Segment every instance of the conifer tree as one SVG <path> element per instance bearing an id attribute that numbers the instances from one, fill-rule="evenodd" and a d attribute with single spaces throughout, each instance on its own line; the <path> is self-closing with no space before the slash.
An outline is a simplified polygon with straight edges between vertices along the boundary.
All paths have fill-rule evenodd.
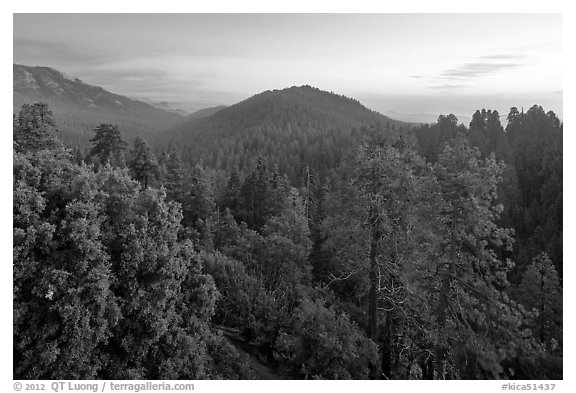
<path id="1" fill-rule="evenodd" d="M 187 183 L 184 188 L 185 192 L 184 199 L 181 201 L 183 213 L 183 226 L 194 227 L 198 220 L 206 220 L 211 216 L 215 208 L 214 195 L 210 178 L 201 166 L 197 165 L 191 168 L 187 178 Z"/>
<path id="2" fill-rule="evenodd" d="M 160 174 L 160 171 L 157 160 L 154 154 L 153 154 L 145 141 L 139 137 L 137 137 L 134 142 L 134 146 L 130 153 L 128 164 L 132 177 L 143 184 L 144 188 L 148 188 L 149 184 L 158 178 Z"/>
<path id="3" fill-rule="evenodd" d="M 476 360 L 467 364 L 469 369 L 458 372 L 476 372 L 497 377 L 503 372 L 500 366 L 503 359 L 491 363 L 482 356 L 494 356 L 494 350 L 501 356 L 509 354 L 519 322 L 517 314 L 502 291 L 508 286 L 506 274 L 513 265 L 510 261 L 499 259 L 496 250 L 500 248 L 511 249 L 511 231 L 500 227 L 497 222 L 503 207 L 496 204 L 498 180 L 503 167 L 492 159 L 480 160 L 478 151 L 468 147 L 464 140 L 457 140 L 454 144 L 446 146 L 434 168 L 442 200 L 437 209 L 439 226 L 438 250 L 436 268 L 439 277 L 437 302 L 434 313 L 438 336 L 435 352 L 436 378 L 443 379 L 448 376 L 448 358 L 456 359 L 459 350 Z M 454 342 L 454 337 L 476 337 L 473 341 Z"/>
<path id="4" fill-rule="evenodd" d="M 229 209 L 233 215 L 237 213 L 240 207 L 240 195 L 241 183 L 237 172 L 233 171 L 230 176 L 226 185 L 226 187 L 221 203 L 221 207 L 225 209 Z"/>
<path id="5" fill-rule="evenodd" d="M 48 107 L 46 103 L 37 103 L 33 104 L 24 104 L 17 115 L 14 116 L 13 123 L 13 138 L 16 150 L 20 152 L 31 151 L 35 151 L 52 148 L 56 145 L 56 130 L 53 112 Z"/>
<path id="6" fill-rule="evenodd" d="M 163 179 L 163 185 L 166 189 L 168 200 L 175 201 L 182 201 L 184 198 L 183 194 L 185 193 L 186 181 L 186 167 L 181 158 L 179 152 L 170 152 L 165 159 Z"/>
<path id="7" fill-rule="evenodd" d="M 548 347 L 555 352 L 561 351 L 562 335 L 562 317 L 563 313 L 562 298 L 562 290 L 559 278 L 555 268 L 545 252 L 534 258 L 524 273 L 520 284 L 514 291 L 515 297 L 530 310 L 536 310 L 536 314 L 532 319 L 530 323 L 531 327 L 536 338 L 542 343 L 548 344 Z"/>
<path id="8" fill-rule="evenodd" d="M 88 154 L 88 158 L 100 165 L 104 165 L 109 164 L 114 167 L 125 167 L 125 162 L 124 151 L 127 146 L 126 142 L 122 139 L 118 126 L 109 124 L 101 124 L 94 129 L 95 135 L 90 141 L 93 145 Z"/>

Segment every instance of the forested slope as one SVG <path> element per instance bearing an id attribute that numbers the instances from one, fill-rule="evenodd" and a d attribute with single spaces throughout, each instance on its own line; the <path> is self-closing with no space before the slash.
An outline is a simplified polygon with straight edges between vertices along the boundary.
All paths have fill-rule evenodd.
<path id="1" fill-rule="evenodd" d="M 43 102 L 48 104 L 53 112 L 63 139 L 69 146 L 77 147 L 86 152 L 89 147 L 93 129 L 99 124 L 104 122 L 116 124 L 121 126 L 127 138 L 132 138 L 138 135 L 149 137 L 154 134 L 183 120 L 182 116 L 156 108 L 146 103 L 109 92 L 100 87 L 87 84 L 75 78 L 66 75 L 54 69 L 47 67 L 32 67 L 13 64 L 13 110 L 16 114 L 23 104 L 32 104 L 36 102 Z"/>
<path id="2" fill-rule="evenodd" d="M 357 101 L 346 97 L 307 86 L 302 86 L 264 92 L 236 104 L 223 109 L 210 116 L 185 122 L 168 131 L 163 136 L 166 140 L 166 150 L 177 149 L 181 151 L 183 159 L 192 163 L 200 163 L 217 170 L 245 172 L 253 163 L 253 158 L 259 155 L 265 156 L 272 165 L 276 164 L 282 173 L 286 173 L 292 181 L 298 181 L 302 171 L 307 165 L 323 173 L 337 166 L 344 150 L 350 144 L 353 130 L 367 125 L 378 124 L 399 127 L 409 124 L 393 120 L 366 108 Z"/>
<path id="3" fill-rule="evenodd" d="M 436 124 L 409 130 L 381 122 L 380 116 L 340 97 L 306 87 L 293 89 L 284 101 L 285 91 L 264 93 L 253 107 L 255 114 L 230 107 L 197 121 L 220 126 L 204 129 L 223 133 L 222 140 L 235 142 L 233 129 L 253 134 L 262 118 L 279 125 L 270 113 L 284 113 L 298 95 L 329 97 L 324 127 L 318 105 L 293 107 L 310 127 L 333 133 L 338 123 L 348 145 L 313 147 L 337 151 L 340 159 L 303 166 L 293 157 L 282 164 L 256 150 L 242 150 L 243 170 L 235 170 L 236 162 L 222 161 L 219 173 L 206 160 L 194 165 L 182 157 L 186 150 L 173 148 L 158 156 L 143 138 L 127 144 L 121 127 L 104 123 L 95 128 L 87 155 L 72 155 L 55 136 L 56 125 L 49 108 L 41 104 L 23 107 L 14 121 L 14 377 L 20 379 L 145 379 L 254 378 L 254 370 L 220 332 L 233 332 L 244 351 L 261 360 L 275 377 L 310 379 L 557 379 L 563 377 L 561 212 L 562 200 L 562 124 L 554 114 L 535 106 L 525 113 L 511 109 L 505 131 L 495 111 L 478 110 L 468 128 L 451 115 L 441 116 Z M 223 187 L 215 187 L 222 172 L 228 173 Z M 305 173 L 296 184 L 288 174 Z M 196 135 L 200 139 L 221 140 L 213 135 Z"/>
<path id="4" fill-rule="evenodd" d="M 500 222 L 515 229 L 514 257 L 519 267 L 512 276 L 514 281 L 520 280 L 520 272 L 524 270 L 532 259 L 544 250 L 553 261 L 560 276 L 562 275 L 562 227 L 563 185 L 562 146 L 563 124 L 553 112 L 545 112 L 542 107 L 535 105 L 525 112 L 512 107 L 507 117 L 508 123 L 505 130 L 501 124 L 498 112 L 489 110 L 476 111 L 468 128 L 457 124 L 457 119 L 453 116 L 441 116 L 437 124 L 414 129 L 419 153 L 430 162 L 435 163 L 439 153 L 445 144 L 459 135 L 464 137 L 486 157 L 492 155 L 506 165 L 498 191 L 499 201 L 504 205 L 504 211 Z"/>

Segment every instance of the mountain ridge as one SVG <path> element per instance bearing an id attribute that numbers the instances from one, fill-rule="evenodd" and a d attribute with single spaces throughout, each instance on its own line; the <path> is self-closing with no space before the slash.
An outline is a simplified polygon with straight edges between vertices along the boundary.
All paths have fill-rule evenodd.
<path id="1" fill-rule="evenodd" d="M 88 84 L 51 67 L 39 66 L 30 66 L 13 63 L 13 113 L 17 112 L 23 104 L 31 104 L 37 102 L 45 102 L 53 112 L 60 130 L 63 141 L 75 145 L 80 144 L 85 145 L 91 137 L 93 129 L 100 123 L 117 123 L 129 138 L 139 135 L 149 135 L 172 126 L 185 119 L 180 115 L 160 109 L 141 101 L 110 92 L 99 86 Z"/>

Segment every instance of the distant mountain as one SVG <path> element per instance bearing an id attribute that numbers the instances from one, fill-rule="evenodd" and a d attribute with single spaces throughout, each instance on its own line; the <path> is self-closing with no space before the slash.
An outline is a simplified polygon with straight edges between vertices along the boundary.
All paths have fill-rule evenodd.
<path id="1" fill-rule="evenodd" d="M 88 141 L 93 135 L 93 130 L 99 123 L 111 123 L 118 124 L 126 139 L 139 135 L 147 136 L 175 125 L 184 119 L 181 115 L 155 107 L 147 103 L 109 92 L 100 87 L 87 84 L 78 79 L 51 68 L 45 67 L 33 67 L 13 64 L 13 110 L 15 114 L 24 103 L 45 102 L 54 113 L 63 141 L 70 145 L 88 146 Z"/>
<path id="2" fill-rule="evenodd" d="M 177 107 L 175 104 L 164 101 L 160 102 L 157 102 L 147 98 L 140 98 L 134 97 L 133 99 L 144 102 L 156 108 L 169 112 L 177 114 L 183 117 L 185 117 L 191 114 L 190 112 L 183 109 Z"/>
<path id="3" fill-rule="evenodd" d="M 409 123 L 400 122 L 368 109 L 356 100 L 308 86 L 303 86 L 264 92 L 204 117 L 190 116 L 183 122 L 162 134 L 166 148 L 180 150 L 184 159 L 193 162 L 200 162 L 215 169 L 228 172 L 234 169 L 244 172 L 258 155 L 266 156 L 270 163 L 278 165 L 279 172 L 285 172 L 296 183 L 303 169 L 307 165 L 323 172 L 333 168 L 339 161 L 343 152 L 350 143 L 353 130 L 377 124 L 390 127 L 409 126 Z"/>

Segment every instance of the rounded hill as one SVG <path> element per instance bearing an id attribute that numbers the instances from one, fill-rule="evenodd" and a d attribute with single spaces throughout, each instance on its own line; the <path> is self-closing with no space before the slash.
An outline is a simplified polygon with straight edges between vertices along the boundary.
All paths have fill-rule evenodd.
<path id="1" fill-rule="evenodd" d="M 356 100 L 309 86 L 302 86 L 276 90 L 266 91 L 205 117 L 192 119 L 176 126 L 165 133 L 167 149 L 180 150 L 184 159 L 193 162 L 200 162 L 218 170 L 229 171 L 234 170 L 243 171 L 252 164 L 255 157 L 262 155 L 272 164 L 277 164 L 279 171 L 287 174 L 292 180 L 296 180 L 304 167 L 309 166 L 323 172 L 335 166 L 349 143 L 353 130 L 379 124 L 385 127 L 399 127 L 407 124 L 389 118 L 367 108 Z"/>

